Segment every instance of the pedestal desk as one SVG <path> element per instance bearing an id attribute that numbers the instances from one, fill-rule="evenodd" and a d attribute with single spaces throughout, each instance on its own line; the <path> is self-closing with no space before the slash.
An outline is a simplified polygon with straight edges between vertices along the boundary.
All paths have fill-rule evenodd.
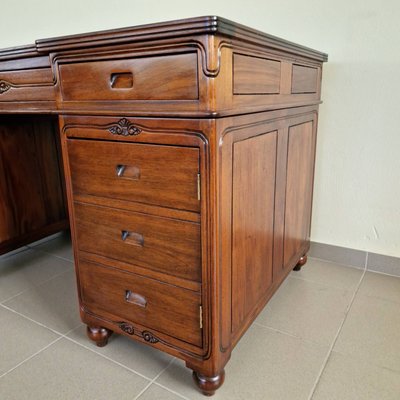
<path id="1" fill-rule="evenodd" d="M 322 65 L 328 59 L 325 54 L 277 38 L 218 17 L 202 17 L 190 19 L 37 41 L 34 45 L 0 51 L 0 253 L 6 252 L 68 226 L 68 213 L 72 233 L 81 317 L 88 327 L 88 336 L 102 347 L 114 331 L 183 359 L 194 372 L 194 379 L 204 394 L 212 395 L 223 382 L 225 366 L 235 345 L 291 270 L 305 264 L 309 243 L 316 136 Z"/>

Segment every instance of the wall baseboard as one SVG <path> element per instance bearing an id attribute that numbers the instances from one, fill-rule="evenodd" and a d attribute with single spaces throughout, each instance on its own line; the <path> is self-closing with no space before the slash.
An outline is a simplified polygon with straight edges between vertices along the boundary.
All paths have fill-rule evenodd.
<path id="1" fill-rule="evenodd" d="M 400 258 L 394 257 L 358 250 L 316 242 L 311 242 L 311 246 L 308 255 L 312 257 L 341 264 L 363 269 L 366 267 L 369 271 L 378 272 L 400 277 Z"/>

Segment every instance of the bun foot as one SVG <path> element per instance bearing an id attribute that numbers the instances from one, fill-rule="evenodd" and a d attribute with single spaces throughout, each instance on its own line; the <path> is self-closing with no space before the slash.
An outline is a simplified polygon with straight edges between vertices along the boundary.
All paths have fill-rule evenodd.
<path id="1" fill-rule="evenodd" d="M 296 265 L 293 269 L 293 271 L 300 271 L 303 265 L 306 264 L 307 260 L 307 256 L 305 255 L 301 257 Z"/>
<path id="2" fill-rule="evenodd" d="M 110 330 L 106 328 L 100 327 L 87 326 L 87 335 L 91 340 L 95 342 L 98 347 L 104 347 L 108 342 L 109 337 L 114 333 Z"/>
<path id="3" fill-rule="evenodd" d="M 203 394 L 207 396 L 211 396 L 214 395 L 216 390 L 221 387 L 224 382 L 225 375 L 225 371 L 224 370 L 219 374 L 212 377 L 208 377 L 193 371 L 193 378 L 196 384 L 200 389 Z"/>

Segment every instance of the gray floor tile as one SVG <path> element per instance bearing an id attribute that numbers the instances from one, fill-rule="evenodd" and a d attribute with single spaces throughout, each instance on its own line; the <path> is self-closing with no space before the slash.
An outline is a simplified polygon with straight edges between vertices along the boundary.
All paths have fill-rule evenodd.
<path id="1" fill-rule="evenodd" d="M 28 249 L 28 250 L 21 252 L 0 260 L 0 302 L 4 302 L 7 299 L 29 289 L 31 289 L 41 283 L 63 272 L 73 269 L 73 264 L 68 261 L 62 260 L 47 254 Z"/>
<path id="2" fill-rule="evenodd" d="M 377 273 L 370 272 L 366 272 L 362 282 L 359 289 L 359 294 L 363 295 L 376 297 L 400 303 L 400 278 L 396 277 L 389 276 Z"/>
<path id="3" fill-rule="evenodd" d="M 46 346 L 59 337 L 51 331 L 36 324 L 12 312 L 7 310 L 0 306 L 0 376 Z"/>
<path id="4" fill-rule="evenodd" d="M 360 295 L 358 293 L 350 310 L 339 336 L 334 349 L 336 351 L 360 359 L 360 365 L 366 363 L 389 368 L 400 372 L 400 319 L 399 304 L 378 298 Z"/>
<path id="5" fill-rule="evenodd" d="M 291 277 L 295 278 L 308 280 L 330 286 L 353 291 L 357 288 L 363 272 L 361 269 L 354 268 L 334 263 L 313 258 L 308 258 L 307 262 L 300 271 L 294 271 L 291 273 Z"/>
<path id="6" fill-rule="evenodd" d="M 180 400 L 184 397 L 181 397 L 165 389 L 154 384 L 153 384 L 137 399 L 140 400 Z"/>
<path id="7" fill-rule="evenodd" d="M 128 367 L 151 379 L 155 378 L 163 369 L 167 367 L 172 357 L 163 352 L 132 340 L 120 335 L 112 335 L 107 345 L 102 348 L 97 347 L 86 335 L 86 325 L 82 325 L 67 336 L 72 339 Z"/>
<path id="8" fill-rule="evenodd" d="M 333 352 L 330 358 L 316 389 L 313 400 L 362 400 L 398 400 L 400 396 L 400 374 L 387 369 L 379 368 L 367 363 L 361 363 L 357 360 Z"/>
<path id="9" fill-rule="evenodd" d="M 80 322 L 75 275 L 73 271 L 68 271 L 46 282 L 15 297 L 11 300 L 3 303 L 8 307 L 34 320 L 39 322 L 52 329 L 64 334 L 78 326 Z"/>
<path id="10" fill-rule="evenodd" d="M 63 234 L 51 240 L 40 243 L 32 246 L 33 249 L 39 250 L 52 255 L 72 261 L 74 260 L 73 253 L 70 236 L 68 232 L 64 232 Z"/>
<path id="11" fill-rule="evenodd" d="M 247 400 L 273 399 L 278 400 L 298 400 L 307 399 L 325 359 L 328 349 L 324 346 L 315 345 L 287 335 L 281 334 L 259 326 L 253 326 L 243 337 L 234 351 L 231 359 L 226 368 L 226 377 L 224 385 L 215 393 L 214 399 Z M 193 383 L 191 373 L 180 360 L 176 360 L 156 381 L 190 399 L 204 399 L 203 395 L 196 389 Z"/>
<path id="12" fill-rule="evenodd" d="M 62 339 L 0 379 L 0 391 L 2 400 L 40 400 L 44 399 L 59 400 L 85 400 L 89 399 L 104 400 L 114 399 L 123 400 L 132 400 L 149 383 L 145 379 L 65 339 Z"/>
<path id="13" fill-rule="evenodd" d="M 350 303 L 353 293 L 343 289 L 339 289 L 301 279 L 296 279 L 289 277 L 269 302 L 256 321 L 262 325 L 274 328 L 317 343 L 327 345 L 331 344 L 345 316 L 345 313 Z"/>

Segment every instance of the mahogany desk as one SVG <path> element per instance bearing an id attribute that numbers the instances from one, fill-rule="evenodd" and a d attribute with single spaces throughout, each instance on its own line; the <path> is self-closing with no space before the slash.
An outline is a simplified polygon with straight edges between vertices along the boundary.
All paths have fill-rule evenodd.
<path id="1" fill-rule="evenodd" d="M 291 43 L 218 17 L 203 17 L 192 19 L 37 41 L 34 45 L 0 50 L 0 254 L 67 227 L 66 197 L 68 201 L 82 320 L 88 325 L 88 335 L 100 346 L 105 345 L 112 332 L 123 334 L 185 360 L 201 390 L 210 396 L 223 383 L 225 366 L 235 345 L 291 270 L 305 263 L 309 242 L 317 121 L 321 82 L 322 63 L 328 59 L 325 54 Z"/>

